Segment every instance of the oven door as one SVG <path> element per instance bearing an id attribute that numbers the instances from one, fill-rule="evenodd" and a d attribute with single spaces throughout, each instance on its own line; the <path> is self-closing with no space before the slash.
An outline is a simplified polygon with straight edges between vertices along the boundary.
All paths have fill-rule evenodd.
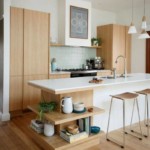
<path id="1" fill-rule="evenodd" d="M 98 74 L 95 72 L 91 73 L 71 73 L 71 78 L 80 77 L 85 77 L 92 76 L 96 76 Z"/>

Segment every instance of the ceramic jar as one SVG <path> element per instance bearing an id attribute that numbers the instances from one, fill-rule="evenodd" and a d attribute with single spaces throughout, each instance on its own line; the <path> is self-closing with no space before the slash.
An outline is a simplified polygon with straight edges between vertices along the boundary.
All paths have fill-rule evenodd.
<path id="1" fill-rule="evenodd" d="M 54 127 L 54 125 L 50 123 L 45 123 L 44 126 L 44 135 L 47 136 L 53 136 L 54 134 L 54 130 L 55 132 Z"/>
<path id="2" fill-rule="evenodd" d="M 64 97 L 61 101 L 62 111 L 67 114 L 70 113 L 72 113 L 73 109 L 72 97 Z"/>

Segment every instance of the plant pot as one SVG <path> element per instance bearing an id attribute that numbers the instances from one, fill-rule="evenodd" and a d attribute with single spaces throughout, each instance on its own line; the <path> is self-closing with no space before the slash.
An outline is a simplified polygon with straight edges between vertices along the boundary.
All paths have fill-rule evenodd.
<path id="1" fill-rule="evenodd" d="M 44 135 L 47 136 L 53 136 L 55 131 L 54 130 L 54 125 L 49 123 L 45 123 L 44 126 Z"/>

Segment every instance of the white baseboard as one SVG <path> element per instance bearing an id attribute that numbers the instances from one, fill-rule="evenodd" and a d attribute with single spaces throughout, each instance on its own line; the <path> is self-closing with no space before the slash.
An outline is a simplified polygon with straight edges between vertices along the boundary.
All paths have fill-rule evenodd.
<path id="1" fill-rule="evenodd" d="M 3 121 L 9 121 L 10 119 L 10 113 L 5 113 L 5 114 L 0 112 L 0 120 Z"/>

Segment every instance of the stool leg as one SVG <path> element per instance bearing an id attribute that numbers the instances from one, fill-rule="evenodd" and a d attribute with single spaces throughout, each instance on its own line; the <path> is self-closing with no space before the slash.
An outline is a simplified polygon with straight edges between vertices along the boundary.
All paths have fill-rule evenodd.
<path id="1" fill-rule="evenodd" d="M 142 134 L 143 136 L 142 131 L 140 119 L 140 115 L 138 102 L 137 98 L 136 97 L 137 110 L 138 112 L 139 124 L 141 136 L 140 140 L 142 140 Z"/>
<path id="2" fill-rule="evenodd" d="M 133 132 L 132 128 L 132 124 L 134 111 L 135 103 L 135 99 L 134 99 L 132 111 L 132 113 L 130 125 L 130 131 Z"/>
<path id="3" fill-rule="evenodd" d="M 109 112 L 108 122 L 107 129 L 106 138 L 109 142 L 108 135 L 109 128 L 110 120 L 110 116 L 112 107 L 112 103 L 113 99 L 112 97 L 111 100 Z"/>
<path id="4" fill-rule="evenodd" d="M 145 94 L 145 109 L 144 122 L 145 126 L 147 126 L 147 98 Z"/>
<path id="5" fill-rule="evenodd" d="M 125 146 L 125 101 L 123 99 L 123 144 L 122 148 L 126 147 Z"/>
<path id="6" fill-rule="evenodd" d="M 149 135 L 149 108 L 148 95 L 146 95 L 146 109 L 147 113 L 146 117 L 147 123 L 147 138 Z"/>

